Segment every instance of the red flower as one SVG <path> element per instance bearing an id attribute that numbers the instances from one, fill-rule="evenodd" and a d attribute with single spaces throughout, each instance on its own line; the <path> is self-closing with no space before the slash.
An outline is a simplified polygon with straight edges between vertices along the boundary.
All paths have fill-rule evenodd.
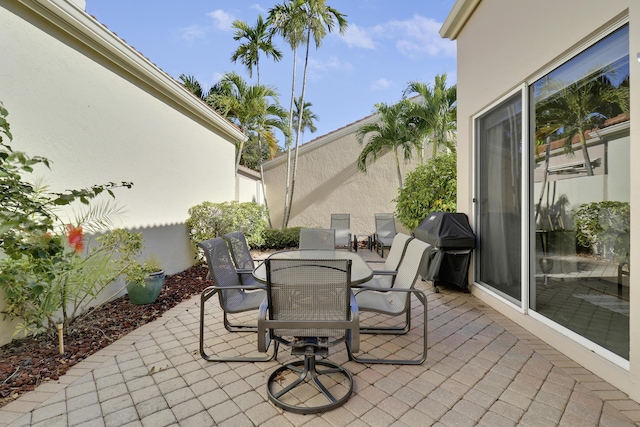
<path id="1" fill-rule="evenodd" d="M 83 231 L 81 226 L 76 227 L 68 223 L 67 228 L 68 235 L 67 237 L 69 246 L 73 247 L 78 255 L 84 248 L 83 235 Z"/>

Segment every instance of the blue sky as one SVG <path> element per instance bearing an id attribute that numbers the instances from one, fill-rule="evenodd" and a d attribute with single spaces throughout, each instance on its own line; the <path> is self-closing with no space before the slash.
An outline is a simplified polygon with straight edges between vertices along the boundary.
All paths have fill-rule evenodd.
<path id="1" fill-rule="evenodd" d="M 456 43 L 439 37 L 439 31 L 456 0 L 327 0 L 327 4 L 345 14 L 349 25 L 345 35 L 329 34 L 318 50 L 311 46 L 305 101 L 312 102 L 312 110 L 318 117 L 316 134 L 305 133 L 305 141 L 321 136 L 369 115 L 377 102 L 393 103 L 400 99 L 408 82 L 416 80 L 433 84 L 435 75 L 447 72 L 449 85 L 456 84 Z M 244 65 L 229 60 L 240 43 L 233 39 L 231 24 L 236 18 L 254 26 L 259 13 L 265 17 L 269 9 L 284 1 L 226 0 L 191 0 L 182 2 L 150 0 L 86 0 L 86 10 L 119 36 L 171 76 L 177 79 L 181 73 L 194 75 L 206 89 L 214 84 L 224 72 L 234 71 L 255 84 L 256 73 L 251 80 Z M 283 59 L 277 63 L 268 58 L 261 58 L 261 83 L 275 87 L 280 96 L 280 103 L 288 110 L 294 54 L 283 40 L 276 36 L 275 43 L 283 53 Z M 304 50 L 298 52 L 298 71 L 297 96 L 301 88 Z"/>

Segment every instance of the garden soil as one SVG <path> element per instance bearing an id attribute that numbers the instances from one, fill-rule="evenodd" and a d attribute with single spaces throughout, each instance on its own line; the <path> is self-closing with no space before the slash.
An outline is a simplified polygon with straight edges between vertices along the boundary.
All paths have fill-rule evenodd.
<path id="1" fill-rule="evenodd" d="M 0 408 L 23 394 L 34 389 L 43 382 L 58 380 L 69 368 L 139 327 L 155 319 L 184 300 L 198 294 L 206 287 L 212 284 L 206 277 L 208 269 L 203 265 L 198 265 L 175 275 L 167 276 L 164 287 L 155 303 L 144 305 L 133 305 L 126 295 L 89 312 L 72 323 L 64 338 L 65 354 L 59 354 L 58 339 L 57 334 L 43 334 L 30 338 L 15 340 L 0 348 Z"/>

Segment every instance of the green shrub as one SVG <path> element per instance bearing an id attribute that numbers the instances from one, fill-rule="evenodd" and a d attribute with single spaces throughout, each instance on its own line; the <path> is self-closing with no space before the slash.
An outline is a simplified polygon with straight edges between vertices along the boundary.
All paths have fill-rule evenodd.
<path id="1" fill-rule="evenodd" d="M 629 248 L 630 218 L 630 207 L 629 202 L 605 201 L 582 204 L 573 214 L 575 225 L 577 245 L 587 248 L 596 247 L 598 252 L 602 252 L 606 255 L 612 255 L 618 259 L 624 258 Z"/>
<path id="2" fill-rule="evenodd" d="M 432 212 L 437 211 L 456 212 L 457 186 L 456 159 L 456 153 L 446 153 L 430 159 L 424 164 L 420 165 L 406 176 L 404 188 L 400 189 L 396 200 L 396 217 L 407 230 L 414 230 L 424 218 Z"/>
<path id="3" fill-rule="evenodd" d="M 197 243 L 237 231 L 243 232 L 250 247 L 256 247 L 263 244 L 263 233 L 267 226 L 264 207 L 254 202 L 247 202 L 241 203 L 233 201 L 220 203 L 204 202 L 189 209 L 189 217 L 186 222 L 188 228 L 190 239 L 194 247 L 197 248 Z"/>
<path id="4" fill-rule="evenodd" d="M 299 246 L 299 241 L 300 227 L 290 227 L 292 228 L 277 229 L 269 228 L 265 229 L 263 234 L 264 240 L 263 244 L 258 247 L 263 250 L 274 249 L 285 249 Z"/>

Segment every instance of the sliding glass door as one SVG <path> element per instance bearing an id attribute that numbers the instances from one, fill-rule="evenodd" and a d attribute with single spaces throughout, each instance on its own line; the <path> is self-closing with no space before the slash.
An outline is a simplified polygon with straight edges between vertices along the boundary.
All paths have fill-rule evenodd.
<path id="1" fill-rule="evenodd" d="M 630 190 L 629 53 L 628 26 L 624 26 L 601 40 L 533 83 L 530 87 L 531 110 L 534 114 L 531 150 L 533 154 L 533 221 L 535 225 L 535 251 L 529 308 L 577 334 L 625 359 L 629 359 L 629 280 Z"/>
<path id="2" fill-rule="evenodd" d="M 523 97 L 520 90 L 477 118 L 475 122 L 476 158 L 476 186 L 475 215 L 478 240 L 475 263 L 475 280 L 480 284 L 488 287 L 500 295 L 515 303 L 521 302 L 522 216 L 522 146 L 523 142 L 522 121 L 522 111 Z"/>
<path id="3" fill-rule="evenodd" d="M 600 352 L 623 366 L 629 358 L 630 164 L 631 143 L 629 105 L 629 26 L 624 24 L 554 69 L 506 96 L 474 118 L 475 177 L 474 212 L 478 244 L 474 257 L 474 282 L 559 330 L 592 350 Z"/>

